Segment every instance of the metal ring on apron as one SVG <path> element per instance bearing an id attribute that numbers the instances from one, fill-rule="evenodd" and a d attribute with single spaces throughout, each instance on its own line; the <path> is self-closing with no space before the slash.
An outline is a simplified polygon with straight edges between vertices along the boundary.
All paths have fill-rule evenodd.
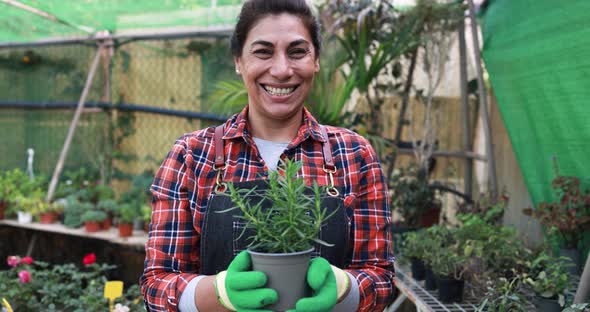
<path id="1" fill-rule="evenodd" d="M 336 173 L 336 169 L 335 166 L 332 170 L 328 170 L 324 164 L 323 169 L 323 171 L 329 174 L 330 180 L 330 184 L 328 188 L 326 190 L 327 194 L 332 197 L 336 197 L 339 196 L 339 192 L 338 189 L 336 189 L 334 185 L 334 181 L 333 174 Z"/>
<path id="2" fill-rule="evenodd" d="M 222 182 L 222 173 L 226 168 L 225 164 L 223 167 L 218 168 L 214 166 L 214 170 L 217 171 L 216 181 L 216 185 L 214 189 L 214 190 L 216 194 L 220 194 L 224 193 L 227 189 L 227 184 L 224 182 Z"/>

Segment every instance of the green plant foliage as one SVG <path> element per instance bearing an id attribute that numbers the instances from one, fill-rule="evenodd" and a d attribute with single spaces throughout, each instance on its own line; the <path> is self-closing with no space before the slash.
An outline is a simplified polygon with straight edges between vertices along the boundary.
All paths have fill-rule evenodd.
<path id="1" fill-rule="evenodd" d="M 422 216 L 430 209 L 434 206 L 436 193 L 434 189 L 423 175 L 419 175 L 416 167 L 412 166 L 407 168 L 402 168 L 391 177 L 392 185 L 391 207 L 403 217 L 403 224 L 409 227 L 417 227 L 420 225 Z"/>
<path id="2" fill-rule="evenodd" d="M 477 309 L 478 312 L 526 312 L 531 311 L 532 304 L 527 299 L 523 292 L 521 285 L 522 282 L 519 276 L 510 280 L 502 278 L 495 282 L 489 281 L 485 295 L 482 302 Z"/>
<path id="3" fill-rule="evenodd" d="M 326 210 L 321 207 L 321 188 L 315 183 L 313 187 L 313 195 L 308 195 L 306 191 L 308 189 L 303 178 L 297 178 L 297 172 L 302 168 L 302 163 L 288 160 L 281 163 L 278 171 L 271 171 L 268 181 L 268 190 L 260 196 L 271 203 L 271 207 L 263 210 L 261 201 L 254 205 L 248 201 L 248 197 L 255 194 L 256 189 L 238 189 L 231 183 L 227 183 L 230 194 L 230 198 L 236 206 L 221 212 L 228 212 L 238 209 L 244 214 L 239 217 L 246 222 L 243 234 L 249 229 L 254 229 L 254 235 L 246 238 L 250 241 L 249 248 L 256 251 L 275 253 L 283 253 L 303 251 L 312 247 L 314 242 L 326 246 L 333 246 L 319 239 L 320 228 L 332 214 L 328 215 Z"/>
<path id="4" fill-rule="evenodd" d="M 96 210 L 92 209 L 94 210 L 89 210 L 84 212 L 81 216 L 80 218 L 82 222 L 100 222 L 104 221 L 107 217 L 107 215 L 104 211 L 98 210 Z"/>
<path id="5" fill-rule="evenodd" d="M 561 306 L 564 306 L 565 302 L 565 297 L 564 293 L 568 285 L 568 266 L 572 264 L 567 262 L 566 258 L 559 258 L 550 256 L 545 253 L 540 253 L 538 257 L 532 261 L 530 268 L 529 276 L 526 276 L 525 283 L 529 285 L 536 294 L 542 297 L 550 299 L 558 299 Z"/>
<path id="6" fill-rule="evenodd" d="M 117 216 L 118 216 L 119 223 L 130 224 L 135 220 L 135 218 L 139 216 L 139 211 L 135 208 L 137 207 L 129 203 L 123 203 L 118 206 Z"/>
<path id="7" fill-rule="evenodd" d="M 16 205 L 17 201 L 23 201 L 23 198 L 31 197 L 38 198 L 43 198 L 46 187 L 47 181 L 44 176 L 39 176 L 32 179 L 24 172 L 19 169 L 7 170 L 9 171 L 0 172 L 0 201 L 8 202 L 9 206 L 8 213 L 14 213 L 18 209 L 26 209 L 26 207 L 17 208 Z"/>
<path id="8" fill-rule="evenodd" d="M 80 268 L 73 264 L 51 265 L 39 261 L 35 261 L 30 265 L 21 264 L 14 268 L 0 272 L 0 293 L 11 305 L 15 311 L 73 311 L 78 312 L 97 311 L 108 311 L 108 300 L 103 298 L 104 286 L 107 280 L 105 274 L 116 267 L 112 265 L 102 264 L 93 264 Z M 144 311 L 143 305 L 138 290 L 137 286 L 128 289 L 119 301 L 133 311 Z M 23 271 L 27 271 L 30 276 L 30 282 L 21 282 L 18 274 Z"/>
<path id="9" fill-rule="evenodd" d="M 107 213 L 114 213 L 117 209 L 117 204 L 116 200 L 112 199 L 105 199 L 107 200 L 102 200 L 98 202 L 97 207 L 98 209 L 103 211 Z"/>
<path id="10" fill-rule="evenodd" d="M 496 225 L 500 224 L 508 203 L 509 197 L 504 193 L 498 200 L 494 200 L 489 193 L 481 194 L 478 200 L 472 205 L 465 205 L 459 209 L 461 212 L 457 214 L 457 219 L 466 226 L 473 223 L 479 223 L 480 220 L 488 224 Z"/>
<path id="11" fill-rule="evenodd" d="M 574 176 L 561 176 L 559 172 L 556 159 L 554 162 L 554 168 L 555 176 L 552 182 L 552 187 L 555 192 L 555 201 L 551 202 L 541 202 L 535 211 L 532 208 L 524 209 L 524 213 L 535 218 L 549 230 L 547 235 L 556 235 L 566 248 L 577 248 L 579 243 L 582 239 L 585 231 L 590 230 L 590 189 L 582 188 L 579 178 Z"/>
<path id="12" fill-rule="evenodd" d="M 569 306 L 561 312 L 590 312 L 590 303 L 580 303 L 578 304 L 573 304 Z"/>
<path id="13" fill-rule="evenodd" d="M 87 211 L 94 209 L 95 206 L 91 203 L 85 202 L 80 202 L 73 194 L 66 199 L 66 202 L 64 208 L 64 226 L 74 228 L 81 226 L 83 222 L 81 219 L 82 214 L 83 214 Z"/>

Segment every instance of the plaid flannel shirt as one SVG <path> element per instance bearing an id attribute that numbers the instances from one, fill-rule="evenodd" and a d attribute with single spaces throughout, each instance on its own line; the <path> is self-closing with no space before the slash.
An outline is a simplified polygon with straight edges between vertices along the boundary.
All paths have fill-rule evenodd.
<path id="1" fill-rule="evenodd" d="M 182 136 L 177 140 L 156 174 L 151 190 L 153 195 L 151 227 L 146 249 L 145 269 L 141 279 L 142 290 L 147 307 L 152 311 L 178 311 L 178 299 L 189 282 L 198 275 L 200 264 L 200 235 L 206 208 L 215 184 L 213 135 L 214 126 Z M 326 126 L 337 171 L 334 177 L 335 186 L 343 189 L 342 196 L 350 223 L 350 237 L 352 244 L 352 258 L 346 270 L 356 277 L 360 290 L 359 311 L 381 311 L 389 302 L 393 293 L 394 261 L 392 250 L 391 219 L 387 196 L 387 188 L 376 154 L 366 139 L 349 130 Z M 241 113 L 233 116 L 225 123 L 224 141 L 227 167 L 224 173 L 223 181 L 237 182 L 268 178 L 268 172 L 251 136 L 246 118 L 248 106 Z M 303 167 L 299 175 L 303 176 L 308 184 L 329 185 L 329 177 L 323 170 L 322 144 L 323 140 L 318 123 L 308 111 L 304 109 L 304 120 L 298 132 L 281 157 L 303 161 Z"/>

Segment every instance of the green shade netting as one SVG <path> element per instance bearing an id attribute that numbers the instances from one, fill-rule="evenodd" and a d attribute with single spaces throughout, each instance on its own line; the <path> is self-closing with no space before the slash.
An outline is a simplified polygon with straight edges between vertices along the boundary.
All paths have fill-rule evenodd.
<path id="1" fill-rule="evenodd" d="M 126 31 L 133 31 L 151 29 L 168 29 L 192 27 L 209 27 L 233 25 L 240 8 L 241 0 L 219 0 L 215 1 L 207 0 L 150 0 L 146 1 L 128 0 L 22 0 L 18 2 L 42 11 L 54 16 L 65 23 L 58 23 L 0 1 L 0 42 L 29 42 L 44 39 L 54 39 L 88 35 L 100 30 L 107 30 L 115 34 Z"/>
<path id="2" fill-rule="evenodd" d="M 590 0 L 557 1 L 551 0 L 495 0 L 490 3 L 484 17 L 483 30 L 484 43 L 483 56 L 502 116 L 528 189 L 535 205 L 554 198 L 551 181 L 554 177 L 552 157 L 556 155 L 560 174 L 578 176 L 588 185 L 590 172 Z"/>

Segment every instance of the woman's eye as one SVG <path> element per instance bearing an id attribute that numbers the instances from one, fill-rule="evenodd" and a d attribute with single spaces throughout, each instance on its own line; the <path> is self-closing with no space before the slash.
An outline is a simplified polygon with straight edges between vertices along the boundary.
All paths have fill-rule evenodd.
<path id="1" fill-rule="evenodd" d="M 307 56 L 308 50 L 304 49 L 303 49 L 294 49 L 288 52 L 291 57 L 298 58 L 303 58 L 306 54 Z"/>
<path id="2" fill-rule="evenodd" d="M 272 55 L 272 51 L 268 49 L 259 49 L 254 51 L 254 55 L 259 56 L 257 57 L 267 58 L 271 56 Z"/>

